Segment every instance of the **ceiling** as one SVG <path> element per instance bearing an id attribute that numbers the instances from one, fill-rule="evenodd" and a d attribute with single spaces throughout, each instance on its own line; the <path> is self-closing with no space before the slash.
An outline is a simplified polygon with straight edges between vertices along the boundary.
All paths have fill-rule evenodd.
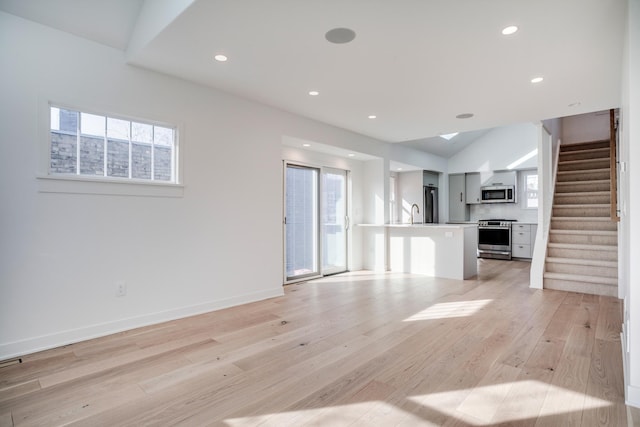
<path id="1" fill-rule="evenodd" d="M 182 0 L 160 1 L 124 0 L 0 0 L 1 10 L 125 51 L 130 64 L 180 77 L 387 142 L 406 142 L 412 147 L 448 157 L 471 139 L 462 134 L 445 144 L 436 136 L 443 133 L 475 131 L 514 123 L 535 121 L 612 108 L 620 106 L 620 84 L 626 1 L 616 0 L 397 0 Z M 351 43 L 336 44 L 326 41 L 325 32 L 337 27 L 351 28 L 357 35 Z M 504 36 L 500 31 L 509 24 L 520 27 L 514 35 Z M 226 62 L 216 62 L 212 56 L 222 53 L 229 58 Z M 473 118 L 457 119 L 460 113 L 474 113 Z M 542 76 L 544 81 L 533 85 L 531 78 Z M 320 92 L 316 97 L 308 94 L 313 90 Z"/>

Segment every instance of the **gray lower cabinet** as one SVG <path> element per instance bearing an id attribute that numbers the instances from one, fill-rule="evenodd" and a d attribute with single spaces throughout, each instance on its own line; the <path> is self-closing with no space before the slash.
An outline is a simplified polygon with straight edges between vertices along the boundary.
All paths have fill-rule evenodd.
<path id="1" fill-rule="evenodd" d="M 466 198 L 465 189 L 466 185 L 465 180 L 465 174 L 449 174 L 449 222 L 460 222 L 469 220 L 469 207 L 466 203 Z"/>
<path id="2" fill-rule="evenodd" d="M 530 259 L 532 258 L 537 230 L 537 224 L 524 224 L 514 223 L 512 227 L 512 257 Z"/>

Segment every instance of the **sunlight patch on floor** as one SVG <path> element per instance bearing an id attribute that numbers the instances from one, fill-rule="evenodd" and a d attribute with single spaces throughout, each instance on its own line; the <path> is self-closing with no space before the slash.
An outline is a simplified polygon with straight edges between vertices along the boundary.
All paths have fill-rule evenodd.
<path id="1" fill-rule="evenodd" d="M 382 401 L 373 400 L 364 402 L 320 408 L 304 409 L 293 411 L 230 419 L 225 419 L 225 425 L 230 427 L 263 426 L 298 426 L 302 425 L 341 426 L 350 425 L 354 423 L 365 425 L 378 425 L 385 420 L 411 420 L 412 415 L 393 405 Z M 437 426 L 420 419 L 415 419 L 423 426 Z"/>
<path id="2" fill-rule="evenodd" d="M 498 422 L 512 422 L 548 416 L 555 416 L 610 406 L 611 402 L 593 397 L 586 399 L 584 394 L 542 382 L 531 380 L 508 382 L 469 389 L 456 390 L 409 397 L 411 401 L 426 406 L 474 426 L 488 426 Z M 560 408 L 552 411 L 541 409 L 545 401 L 563 402 Z"/>
<path id="3" fill-rule="evenodd" d="M 419 312 L 404 320 L 405 321 L 434 320 L 439 319 L 472 316 L 491 302 L 494 301 L 491 299 L 484 300 L 479 300 L 439 303 Z"/>

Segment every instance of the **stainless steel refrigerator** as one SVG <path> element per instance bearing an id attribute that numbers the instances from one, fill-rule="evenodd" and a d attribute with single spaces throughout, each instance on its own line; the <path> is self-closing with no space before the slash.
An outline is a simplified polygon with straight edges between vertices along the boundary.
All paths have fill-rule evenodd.
<path id="1" fill-rule="evenodd" d="M 424 216 L 424 223 L 438 223 L 438 188 L 434 186 L 424 186 L 424 204 L 423 208 Z"/>

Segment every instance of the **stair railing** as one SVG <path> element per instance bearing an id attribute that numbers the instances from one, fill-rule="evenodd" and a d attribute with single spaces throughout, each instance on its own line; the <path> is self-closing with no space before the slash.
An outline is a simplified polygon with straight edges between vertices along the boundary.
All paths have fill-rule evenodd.
<path id="1" fill-rule="evenodd" d="M 617 129 L 615 116 L 615 112 L 612 108 L 610 111 L 610 202 L 610 217 L 612 221 L 619 221 L 617 202 Z"/>

